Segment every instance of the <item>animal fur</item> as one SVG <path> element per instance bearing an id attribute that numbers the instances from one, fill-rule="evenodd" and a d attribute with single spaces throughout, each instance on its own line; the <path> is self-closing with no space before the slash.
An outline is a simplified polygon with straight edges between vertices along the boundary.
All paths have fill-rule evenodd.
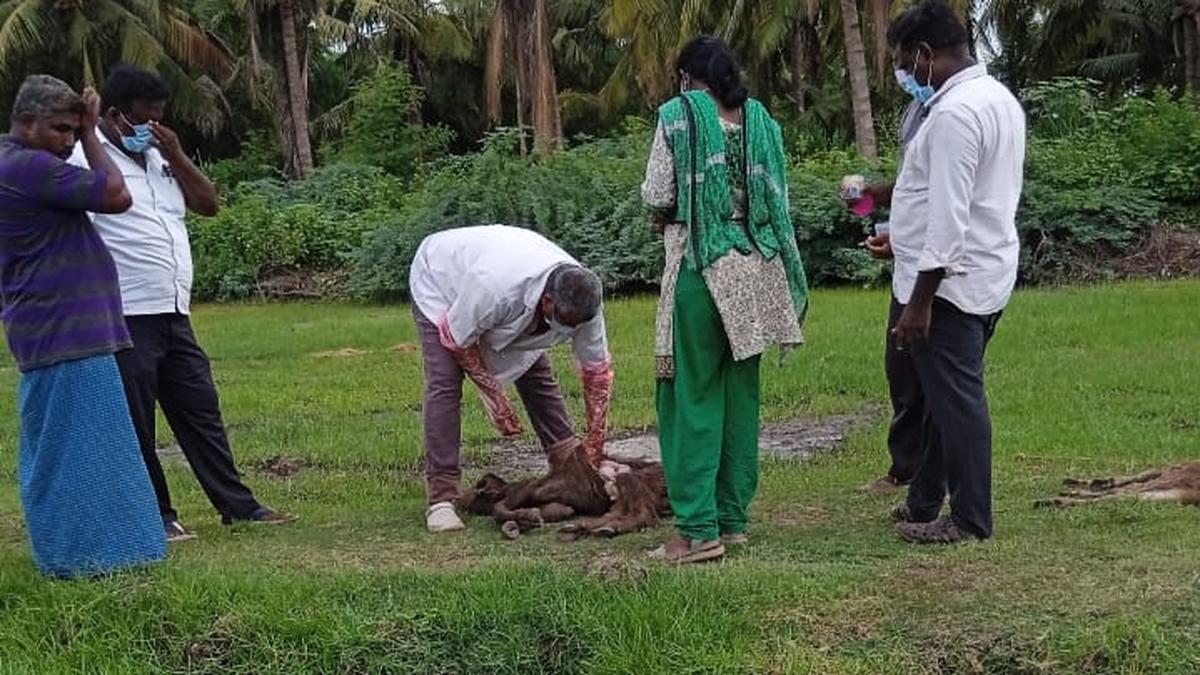
<path id="1" fill-rule="evenodd" d="M 1041 507 L 1063 507 L 1094 503 L 1098 501 L 1118 499 L 1134 499 L 1146 501 L 1177 502 L 1184 505 L 1200 505 L 1200 462 L 1188 462 L 1161 469 L 1150 470 L 1131 476 L 1088 479 L 1069 478 L 1064 480 L 1063 487 L 1058 497 L 1039 500 L 1034 505 Z"/>
<path id="2" fill-rule="evenodd" d="M 590 535 L 609 537 L 640 530 L 657 524 L 660 517 L 670 515 L 661 464 L 651 462 L 621 462 L 631 470 L 618 476 L 609 485 L 587 460 L 581 444 L 574 442 L 548 450 L 551 471 L 544 477 L 511 483 L 492 473 L 486 474 L 459 499 L 458 506 L 469 513 L 493 517 L 500 525 L 505 537 L 516 538 L 520 533 L 551 523 L 578 519 L 560 530 L 561 539 L 571 540 Z"/>

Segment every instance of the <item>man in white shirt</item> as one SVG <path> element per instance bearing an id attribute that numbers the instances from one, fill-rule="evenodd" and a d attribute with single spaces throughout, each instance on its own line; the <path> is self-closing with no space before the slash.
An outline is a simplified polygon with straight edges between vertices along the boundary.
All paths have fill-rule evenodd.
<path id="1" fill-rule="evenodd" d="M 924 455 L 905 502 L 893 510 L 900 536 L 913 543 L 949 543 L 992 536 L 991 471 L 991 425 L 984 385 L 984 352 L 1016 282 L 1019 247 L 1015 218 L 1022 185 L 1026 129 L 1024 111 L 1010 92 L 970 58 L 964 24 L 942 0 L 926 0 L 894 21 L 888 33 L 902 86 L 927 108 L 926 118 L 911 141 L 891 199 L 891 233 L 868 239 L 868 246 L 875 255 L 894 256 L 893 294 L 903 308 L 894 328 L 896 349 L 910 352 L 925 404 Z M 947 490 L 950 496 L 950 515 L 938 517 Z"/>
<path id="2" fill-rule="evenodd" d="M 418 248 L 409 274 L 413 313 L 421 340 L 425 377 L 423 414 L 428 505 L 427 528 L 434 533 L 464 528 L 453 507 L 459 495 L 462 385 L 465 374 L 478 386 L 489 419 L 504 436 L 521 434 L 520 421 L 504 390 L 507 384 L 515 383 L 540 442 L 547 451 L 573 450 L 577 442 L 546 351 L 554 345 L 571 341 L 581 375 L 587 416 L 587 434 L 582 446 L 595 467 L 603 460 L 608 408 L 613 382 L 613 368 L 605 331 L 600 280 L 559 247 L 530 229 L 495 225 L 447 230 L 428 236 Z"/>
<path id="3" fill-rule="evenodd" d="M 89 214 L 117 265 L 125 319 L 135 347 L 116 355 L 143 456 L 154 486 L 168 541 L 192 540 L 196 535 L 180 525 L 155 446 L 155 405 L 160 404 L 181 449 L 206 494 L 225 522 L 287 523 L 295 518 L 262 506 L 243 483 L 235 467 L 221 415 L 208 357 L 197 342 L 189 319 L 193 267 L 185 217 L 187 208 L 206 216 L 216 215 L 219 205 L 215 187 L 185 154 L 175 133 L 160 123 L 170 92 L 155 74 L 119 65 L 111 70 L 101 92 L 104 111 L 98 125 L 100 143 L 123 175 L 133 199 L 132 208 L 121 214 Z M 78 145 L 70 162 L 85 167 L 89 164 Z"/>

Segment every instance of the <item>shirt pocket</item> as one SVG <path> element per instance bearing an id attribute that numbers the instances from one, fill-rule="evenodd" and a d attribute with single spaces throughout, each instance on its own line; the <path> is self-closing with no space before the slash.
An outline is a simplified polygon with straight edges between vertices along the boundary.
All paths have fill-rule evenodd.
<path id="1" fill-rule="evenodd" d="M 157 187 L 157 197 L 159 201 L 159 207 L 165 215 L 171 218 L 182 220 L 186 213 L 186 203 L 181 189 L 175 179 L 163 177 Z"/>

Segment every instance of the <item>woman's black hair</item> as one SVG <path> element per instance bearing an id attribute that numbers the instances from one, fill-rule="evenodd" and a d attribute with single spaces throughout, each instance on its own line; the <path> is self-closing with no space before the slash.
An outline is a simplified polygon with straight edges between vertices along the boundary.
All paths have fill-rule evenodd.
<path id="1" fill-rule="evenodd" d="M 717 38 L 709 36 L 700 36 L 688 43 L 681 52 L 676 62 L 676 69 L 706 84 L 722 106 L 731 109 L 740 109 L 750 95 L 743 83 L 741 69 L 734 55 L 725 43 Z"/>

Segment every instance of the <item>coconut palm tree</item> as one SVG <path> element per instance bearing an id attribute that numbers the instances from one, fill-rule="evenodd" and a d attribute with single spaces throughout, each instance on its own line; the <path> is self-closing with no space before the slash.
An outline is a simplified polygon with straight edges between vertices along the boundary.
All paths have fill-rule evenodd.
<path id="1" fill-rule="evenodd" d="M 315 21 L 320 8 L 316 0 L 199 0 L 198 11 L 209 28 L 220 35 L 237 55 L 232 73 L 226 84 L 244 93 L 254 108 L 264 112 L 276 121 L 275 134 L 284 155 L 284 170 L 292 178 L 305 178 L 313 173 L 314 165 L 310 125 L 308 87 L 310 51 L 320 46 L 315 36 Z"/>
<path id="2" fill-rule="evenodd" d="M 160 73 L 173 89 L 173 110 L 176 116 L 211 134 L 217 132 L 227 115 L 218 82 L 229 73 L 232 64 L 229 54 L 201 27 L 183 7 L 168 0 L 0 0 L 0 72 L 10 88 L 27 72 L 49 72 L 77 86 L 98 86 L 110 66 L 120 61 Z"/>
<path id="3" fill-rule="evenodd" d="M 485 63 L 485 96 L 489 120 L 495 125 L 502 120 L 502 91 L 505 72 L 509 73 L 515 92 L 517 125 L 521 130 L 525 127 L 527 115 L 533 130 L 535 146 L 542 153 L 553 151 L 562 141 L 562 128 L 553 55 L 552 31 L 547 0 L 494 0 Z M 523 133 L 520 148 L 525 149 Z"/>
<path id="4" fill-rule="evenodd" d="M 617 68 L 608 87 L 618 87 L 622 81 L 634 80 L 648 103 L 654 104 L 672 94 L 676 79 L 671 64 L 682 45 L 700 32 L 721 35 L 742 58 L 747 72 L 758 90 L 768 90 L 785 64 L 792 80 L 790 96 L 802 108 L 811 90 L 816 89 L 817 66 L 821 59 L 835 61 L 832 49 L 845 50 L 856 136 L 861 153 L 872 158 L 877 154 L 872 116 L 870 80 L 856 0 L 825 1 L 815 0 L 740 0 L 730 3 L 709 3 L 696 0 L 611 0 L 606 17 L 609 30 L 624 46 L 626 56 Z M 886 66 L 886 45 L 876 47 L 878 69 Z M 886 35 L 886 18 L 876 20 L 876 35 Z M 870 0 L 887 13 L 888 0 Z M 833 43 L 833 26 L 840 26 L 840 37 Z"/>

